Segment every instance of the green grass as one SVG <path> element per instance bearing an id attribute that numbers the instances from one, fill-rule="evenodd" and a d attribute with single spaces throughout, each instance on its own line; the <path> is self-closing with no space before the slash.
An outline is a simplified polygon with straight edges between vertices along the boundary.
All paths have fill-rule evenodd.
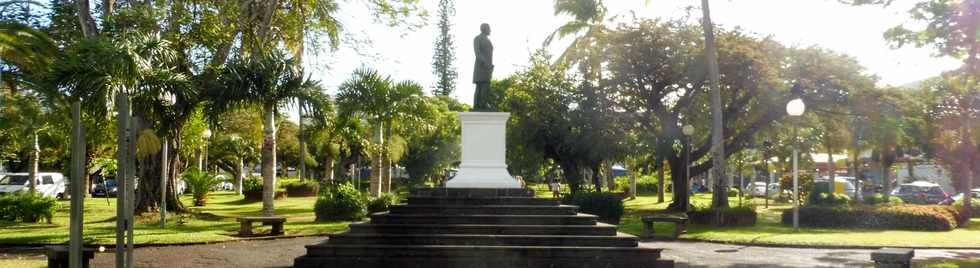
<path id="1" fill-rule="evenodd" d="M 941 268 L 947 268 L 970 267 L 980 267 L 980 260 L 913 260 L 913 266 L 916 267 Z"/>
<path id="2" fill-rule="evenodd" d="M 803 228 L 798 232 L 794 232 L 793 227 L 780 224 L 781 211 L 792 207 L 788 204 L 783 203 L 771 204 L 768 210 L 762 206 L 763 199 L 753 199 L 745 202 L 755 207 L 759 215 L 757 225 L 749 227 L 719 227 L 703 225 L 689 225 L 687 234 L 680 236 L 683 238 L 719 242 L 813 246 L 857 246 L 880 247 L 886 246 L 901 247 L 977 247 L 980 240 L 980 219 L 973 219 L 968 228 L 960 228 L 950 231 L 915 231 L 852 229 Z M 640 215 L 648 215 L 666 208 L 670 201 L 669 194 L 664 203 L 656 203 L 656 196 L 642 196 L 625 202 L 626 213 L 621 220 L 620 231 L 633 234 L 640 234 L 642 226 L 639 220 Z M 710 194 L 697 194 L 692 197 L 692 205 L 699 207 L 710 206 L 711 198 Z M 657 234 L 673 233 L 673 225 L 668 223 L 659 223 L 654 226 Z M 737 205 L 737 198 L 730 198 L 731 206 Z"/>
<path id="3" fill-rule="evenodd" d="M 239 227 L 235 217 L 246 215 L 258 215 L 261 209 L 261 202 L 243 202 L 242 197 L 230 192 L 211 193 L 208 205 L 203 207 L 189 207 L 195 213 L 186 213 L 181 216 L 169 213 L 166 227 L 159 227 L 159 213 L 150 213 L 136 219 L 135 234 L 134 239 L 136 244 L 171 244 L 217 242 L 241 239 L 235 236 Z M 16 222 L 0 222 L 0 244 L 63 244 L 68 242 L 69 222 L 69 201 L 60 201 L 52 224 L 42 223 L 31 224 Z M 346 230 L 349 222 L 330 222 L 322 223 L 314 222 L 315 217 L 312 210 L 316 197 L 301 197 L 276 200 L 276 215 L 288 217 L 284 229 L 287 235 L 305 235 L 328 234 Z M 90 198 L 85 200 L 84 220 L 85 224 L 84 237 L 87 244 L 115 244 L 115 220 L 116 206 L 114 198 L 110 198 L 108 204 L 104 198 Z M 182 202 L 186 205 L 193 204 L 189 196 L 182 196 Z M 182 224 L 176 223 L 179 218 L 186 222 Z"/>
<path id="4" fill-rule="evenodd" d="M 42 255 L 35 258 L 24 258 L 6 259 L 0 258 L 0 268 L 36 268 L 47 267 L 47 262 Z"/>

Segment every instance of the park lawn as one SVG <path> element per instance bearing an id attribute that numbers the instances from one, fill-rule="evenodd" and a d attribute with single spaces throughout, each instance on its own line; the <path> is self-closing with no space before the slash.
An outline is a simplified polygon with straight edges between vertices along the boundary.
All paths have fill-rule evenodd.
<path id="1" fill-rule="evenodd" d="M 848 229 L 801 228 L 799 232 L 794 232 L 791 226 L 785 226 L 780 223 L 781 210 L 793 208 L 786 203 L 770 204 L 769 210 L 762 206 L 763 199 L 753 199 L 747 202 L 756 207 L 759 217 L 756 225 L 749 227 L 718 227 L 703 225 L 689 225 L 688 230 L 681 238 L 716 242 L 808 246 L 846 246 L 879 247 L 887 246 L 902 247 L 978 247 L 980 239 L 980 219 L 972 219 L 968 228 L 960 228 L 950 231 L 916 231 L 894 230 Z M 636 235 L 641 233 L 642 227 L 639 216 L 647 215 L 666 208 L 670 201 L 670 196 L 665 196 L 665 203 L 657 203 L 656 196 L 641 196 L 625 202 L 626 212 L 619 226 L 620 231 Z M 707 207 L 711 201 L 711 194 L 697 194 L 691 198 L 695 207 Z M 654 230 L 659 234 L 673 233 L 672 223 L 657 223 Z M 737 198 L 730 198 L 731 206 L 737 206 Z"/>
<path id="2" fill-rule="evenodd" d="M 137 245 L 152 245 L 217 242 L 243 239 L 235 236 L 239 225 L 234 218 L 244 215 L 259 215 L 261 208 L 261 202 L 244 202 L 241 196 L 230 192 L 211 193 L 208 205 L 201 207 L 188 207 L 193 212 L 180 215 L 172 213 L 168 215 L 166 227 L 159 227 L 159 213 L 150 213 L 137 218 L 134 238 Z M 0 244 L 14 245 L 33 244 L 63 244 L 68 242 L 69 222 L 69 201 L 59 201 L 59 207 L 51 224 L 41 223 L 0 222 Z M 313 207 L 316 197 L 295 197 L 276 201 L 276 215 L 288 217 L 284 229 L 287 236 L 330 234 L 346 230 L 350 222 L 331 222 L 319 223 L 314 221 Z M 85 224 L 84 238 L 87 244 L 111 245 L 115 243 L 115 199 L 95 198 L 87 198 L 85 202 L 84 220 Z M 189 196 L 181 196 L 182 202 L 186 205 L 193 204 Z"/>

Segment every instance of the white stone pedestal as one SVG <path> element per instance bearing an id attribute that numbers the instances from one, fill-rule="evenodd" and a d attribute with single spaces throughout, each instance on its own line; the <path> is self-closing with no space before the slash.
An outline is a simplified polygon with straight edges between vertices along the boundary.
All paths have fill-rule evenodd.
<path id="1" fill-rule="evenodd" d="M 456 176 L 445 184 L 447 188 L 521 188 L 520 184 L 516 179 L 512 178 L 507 170 L 505 159 L 506 155 L 506 124 L 510 113 L 492 112 L 466 112 L 459 114 L 462 127 L 462 157 L 460 167 Z"/>

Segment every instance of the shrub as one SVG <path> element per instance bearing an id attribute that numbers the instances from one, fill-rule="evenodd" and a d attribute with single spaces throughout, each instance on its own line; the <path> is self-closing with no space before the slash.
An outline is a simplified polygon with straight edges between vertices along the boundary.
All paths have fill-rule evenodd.
<path id="1" fill-rule="evenodd" d="M 578 206 L 581 212 L 595 215 L 599 217 L 600 221 L 612 224 L 618 224 L 625 211 L 623 201 L 623 197 L 621 194 L 605 192 L 576 192 L 570 196 L 566 197 L 563 203 Z"/>
<path id="2" fill-rule="evenodd" d="M 333 188 L 329 191 L 325 191 L 317 200 L 315 204 L 314 211 L 316 215 L 316 221 L 345 220 L 361 220 L 366 214 L 366 205 L 361 193 L 351 184 L 342 184 Z"/>
<path id="3" fill-rule="evenodd" d="M 316 196 L 319 191 L 320 187 L 320 183 L 312 180 L 300 181 L 296 180 L 294 181 L 289 181 L 281 184 L 282 188 L 284 188 L 288 195 L 289 196 L 301 197 L 302 196 Z"/>
<path id="4" fill-rule="evenodd" d="M 688 216 L 692 223 L 701 224 L 723 226 L 752 226 L 756 223 L 758 215 L 752 207 L 735 207 L 715 209 L 705 208 L 707 209 L 695 209 L 688 212 Z"/>
<path id="5" fill-rule="evenodd" d="M 264 187 L 262 178 L 258 177 L 249 177 L 244 180 L 243 185 L 243 193 L 245 201 L 261 201 Z M 284 198 L 288 195 L 285 190 L 277 188 L 275 194 L 274 199 L 280 199 Z"/>
<path id="6" fill-rule="evenodd" d="M 920 230 L 944 231 L 951 230 L 964 223 L 963 214 L 954 207 L 933 205 L 929 206 L 913 205 L 892 205 L 894 206 L 870 207 L 866 206 L 856 207 L 840 207 L 810 206 L 800 208 L 799 221 L 801 226 L 827 228 L 858 228 L 881 229 Z M 792 209 L 783 211 L 782 218 L 783 224 L 792 224 Z"/>
<path id="7" fill-rule="evenodd" d="M 821 194 L 811 196 L 808 201 L 807 206 L 828 206 L 832 207 L 843 206 L 847 206 L 851 203 L 851 199 L 848 195 L 836 193 L 819 193 Z"/>
<path id="8" fill-rule="evenodd" d="M 45 219 L 47 223 L 51 223 L 55 211 L 58 203 L 56 199 L 51 197 L 43 197 L 37 194 L 23 193 L 19 193 L 0 196 L 0 220 L 13 221 L 20 219 L 26 223 L 37 223 L 41 218 Z"/>
<path id="9" fill-rule="evenodd" d="M 368 214 L 374 214 L 372 213 L 382 212 L 390 210 L 390 207 L 399 203 L 400 199 L 398 195 L 393 193 L 382 193 L 379 197 L 369 201 L 367 206 Z"/>
<path id="10" fill-rule="evenodd" d="M 875 205 L 884 204 L 884 196 L 881 194 L 875 194 L 873 195 L 864 197 L 864 203 L 868 205 Z M 890 200 L 889 204 L 896 205 L 904 204 L 904 202 L 899 198 L 894 196 L 890 196 Z"/>
<path id="11" fill-rule="evenodd" d="M 976 218 L 980 218 L 980 199 L 974 197 L 971 201 L 971 209 L 970 213 L 971 217 Z M 960 209 L 964 209 L 963 201 L 961 198 L 961 200 L 954 203 L 954 205 Z"/>
<path id="12" fill-rule="evenodd" d="M 736 188 L 729 188 L 727 192 L 728 197 L 737 197 L 739 192 L 740 191 Z"/>
<path id="13" fill-rule="evenodd" d="M 215 176 L 204 171 L 202 171 L 196 168 L 192 168 L 185 172 L 182 177 L 185 182 L 192 193 L 195 206 L 202 206 L 206 205 L 208 198 L 207 196 L 211 189 L 220 183 L 220 180 Z"/>

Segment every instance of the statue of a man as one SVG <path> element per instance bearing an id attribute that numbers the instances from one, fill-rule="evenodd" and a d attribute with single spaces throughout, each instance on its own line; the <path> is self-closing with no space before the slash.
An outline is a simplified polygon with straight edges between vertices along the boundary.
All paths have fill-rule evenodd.
<path id="1" fill-rule="evenodd" d="M 476 56 L 473 77 L 473 81 L 476 85 L 476 90 L 474 96 L 474 110 L 479 111 L 486 111 L 490 109 L 487 104 L 494 65 L 492 60 L 493 56 L 493 46 L 488 37 L 491 31 L 487 22 L 480 25 L 481 34 L 474 38 L 474 48 Z"/>

